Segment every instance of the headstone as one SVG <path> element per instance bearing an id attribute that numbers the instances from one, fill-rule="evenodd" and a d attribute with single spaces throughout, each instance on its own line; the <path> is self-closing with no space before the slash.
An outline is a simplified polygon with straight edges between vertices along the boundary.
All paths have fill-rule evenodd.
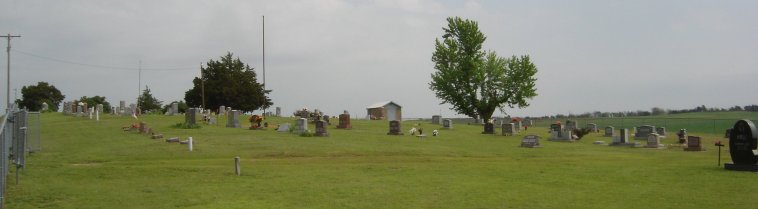
<path id="1" fill-rule="evenodd" d="M 208 121 L 208 124 L 213 125 L 217 124 L 217 118 L 215 117 L 210 117 Z"/>
<path id="2" fill-rule="evenodd" d="M 276 117 L 281 117 L 281 109 L 280 107 L 276 107 L 275 114 Z"/>
<path id="3" fill-rule="evenodd" d="M 635 133 L 635 139 L 647 139 L 647 136 L 652 133 L 655 133 L 656 128 L 655 127 L 655 126 L 648 125 L 645 125 L 637 127 L 637 129 Z"/>
<path id="4" fill-rule="evenodd" d="M 83 113 L 84 109 L 83 111 L 83 107 L 82 105 L 78 105 L 76 110 L 77 114 L 79 114 Z"/>
<path id="5" fill-rule="evenodd" d="M 660 138 L 658 134 L 656 133 L 652 133 L 648 135 L 646 148 L 661 148 L 665 146 L 662 144 L 660 144 Z"/>
<path id="6" fill-rule="evenodd" d="M 293 133 L 297 134 L 301 134 L 309 132 L 308 131 L 308 120 L 305 118 L 299 118 L 296 122 L 295 128 L 293 132 Z"/>
<path id="7" fill-rule="evenodd" d="M 563 127 L 561 124 L 551 124 L 550 127 L 551 132 L 558 132 L 562 131 Z"/>
<path id="8" fill-rule="evenodd" d="M 339 115 L 339 123 L 337 127 L 339 129 L 350 129 L 352 128 L 350 122 L 350 115 L 344 113 Z"/>
<path id="9" fill-rule="evenodd" d="M 667 134 L 666 135 L 666 131 L 665 127 L 658 127 L 656 128 L 656 132 L 660 137 L 664 137 L 665 139 L 665 137 Z"/>
<path id="10" fill-rule="evenodd" d="M 514 132 L 517 133 L 521 131 L 522 127 L 522 121 L 520 120 L 518 120 L 514 122 Z"/>
<path id="11" fill-rule="evenodd" d="M 141 133 L 142 134 L 147 132 L 147 127 L 145 122 L 140 122 L 139 125 L 139 133 Z"/>
<path id="12" fill-rule="evenodd" d="M 241 127 L 239 119 L 241 114 L 241 111 L 239 110 L 231 110 L 233 111 L 229 112 L 227 122 L 226 127 L 235 128 L 239 128 Z"/>
<path id="13" fill-rule="evenodd" d="M 604 136 L 607 137 L 612 137 L 614 132 L 614 129 L 616 129 L 612 126 L 609 126 L 605 127 L 605 132 Z"/>
<path id="14" fill-rule="evenodd" d="M 687 145 L 684 149 L 684 151 L 705 151 L 705 149 L 702 145 L 701 142 L 701 137 L 695 136 L 688 136 L 687 141 Z"/>
<path id="15" fill-rule="evenodd" d="M 513 136 L 515 131 L 515 124 L 513 123 L 505 123 L 501 125 L 502 131 L 502 135 L 505 136 Z"/>
<path id="16" fill-rule="evenodd" d="M 101 113 L 103 112 L 103 108 L 104 108 L 103 104 L 97 104 L 96 107 L 96 111 Z"/>
<path id="17" fill-rule="evenodd" d="M 592 132 L 598 132 L 597 124 L 593 123 L 588 123 L 586 126 L 586 128 L 590 130 Z"/>
<path id="18" fill-rule="evenodd" d="M 484 124 L 484 132 L 481 133 L 483 134 L 494 134 L 494 124 L 489 122 Z"/>
<path id="19" fill-rule="evenodd" d="M 327 122 L 322 120 L 319 120 L 315 122 L 315 135 L 318 136 L 329 136 L 327 129 L 328 124 Z"/>
<path id="20" fill-rule="evenodd" d="M 632 142 L 631 142 L 629 138 L 629 130 L 625 128 L 621 128 L 620 130 L 619 128 L 619 135 L 614 137 L 613 138 L 613 142 L 609 145 L 614 146 L 634 146 L 637 144 Z"/>
<path id="21" fill-rule="evenodd" d="M 573 120 L 567 120 L 566 123 L 566 127 L 564 128 L 571 130 L 578 129 L 579 127 L 577 121 Z"/>
<path id="22" fill-rule="evenodd" d="M 725 163 L 725 168 L 730 170 L 749 171 L 755 172 L 758 171 L 758 155 L 758 150 L 758 132 L 753 122 L 749 120 L 738 120 L 730 131 L 729 144 L 729 150 L 733 163 Z"/>
<path id="23" fill-rule="evenodd" d="M 111 107 L 111 114 L 113 115 L 117 114 L 116 107 Z"/>
<path id="24" fill-rule="evenodd" d="M 219 107 L 218 114 L 221 115 L 226 115 L 226 107 L 222 105 L 222 106 Z"/>
<path id="25" fill-rule="evenodd" d="M 528 135 L 523 138 L 520 146 L 523 147 L 531 148 L 540 147 L 539 136 L 533 135 Z"/>
<path id="26" fill-rule="evenodd" d="M 433 115 L 432 118 L 432 124 L 441 124 L 441 116 L 439 115 Z"/>
<path id="27" fill-rule="evenodd" d="M 323 115 L 321 120 L 325 121 L 327 125 L 331 125 L 330 120 L 330 116 L 326 115 Z"/>
<path id="28" fill-rule="evenodd" d="M 119 100 L 119 114 L 124 114 L 125 108 L 126 110 L 126 105 L 125 101 L 121 100 L 120 102 Z"/>
<path id="29" fill-rule="evenodd" d="M 179 113 L 178 103 L 177 102 L 173 102 L 172 104 L 171 102 L 171 109 L 170 107 L 171 115 L 175 115 Z"/>
<path id="30" fill-rule="evenodd" d="M 443 126 L 443 128 L 448 129 L 452 129 L 453 127 L 453 123 L 451 119 L 444 119 L 442 124 Z"/>
<path id="31" fill-rule="evenodd" d="M 403 135 L 402 130 L 401 132 L 401 127 L 400 122 L 396 120 L 391 120 L 393 121 L 389 121 L 389 132 L 386 134 L 391 135 Z"/>
<path id="32" fill-rule="evenodd" d="M 283 123 L 285 124 L 280 124 L 277 130 L 279 132 L 288 132 L 290 128 L 290 124 L 288 123 Z"/>
<path id="33" fill-rule="evenodd" d="M 682 144 L 686 143 L 687 135 L 686 129 L 680 129 L 678 133 L 677 132 L 678 139 L 678 143 L 681 144 Z"/>
<path id="34" fill-rule="evenodd" d="M 185 114 L 185 124 L 190 125 L 195 125 L 197 120 L 195 108 L 188 108 L 186 113 Z"/>
<path id="35" fill-rule="evenodd" d="M 41 111 L 47 111 L 48 109 L 48 104 L 45 102 L 42 103 Z"/>

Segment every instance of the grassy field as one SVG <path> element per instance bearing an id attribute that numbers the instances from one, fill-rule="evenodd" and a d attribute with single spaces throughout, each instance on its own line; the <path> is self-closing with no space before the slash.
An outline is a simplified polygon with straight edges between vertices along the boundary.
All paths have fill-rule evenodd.
<path id="1" fill-rule="evenodd" d="M 410 136 L 387 136 L 387 121 L 353 120 L 354 130 L 329 129 L 331 137 L 304 137 L 272 130 L 254 131 L 205 124 L 201 129 L 173 129 L 172 125 L 183 121 L 183 116 L 144 116 L 140 118 L 165 136 L 193 137 L 196 143 L 194 152 L 189 152 L 186 146 L 152 139 L 144 135 L 120 131 L 120 127 L 132 123 L 134 118 L 106 116 L 98 121 L 52 113 L 42 114 L 42 151 L 30 155 L 19 185 L 14 184 L 10 173 L 6 204 L 7 208 L 445 208 L 755 208 L 755 192 L 758 188 L 758 174 L 749 172 L 732 172 L 716 166 L 717 151 L 712 141 L 722 140 L 722 134 L 692 133 L 704 137 L 707 152 L 685 152 L 679 147 L 668 145 L 666 149 L 615 147 L 591 144 L 597 140 L 610 142 L 610 138 L 592 134 L 575 143 L 552 142 L 545 140 L 547 127 L 533 127 L 517 136 L 481 135 L 482 126 L 455 124 L 454 130 L 441 130 L 441 136 L 422 139 Z M 543 137 L 542 148 L 519 148 L 520 138 L 526 134 L 536 134 Z M 234 156 L 242 158 L 242 176 L 234 175 Z M 270 123 L 294 123 L 294 118 L 269 118 Z M 440 126 L 422 122 L 426 134 Z M 669 136 L 662 142 L 672 144 L 676 139 L 671 127 Z M 416 121 L 405 121 L 402 130 L 408 130 Z M 731 161 L 725 148 L 721 161 Z"/>

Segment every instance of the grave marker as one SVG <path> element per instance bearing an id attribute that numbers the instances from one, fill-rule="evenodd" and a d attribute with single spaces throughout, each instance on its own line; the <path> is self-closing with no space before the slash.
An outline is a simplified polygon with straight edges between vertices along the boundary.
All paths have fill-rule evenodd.
<path id="1" fill-rule="evenodd" d="M 188 108 L 185 114 L 185 124 L 190 125 L 195 125 L 196 123 L 197 118 L 196 117 L 196 112 L 195 108 Z"/>
<path id="2" fill-rule="evenodd" d="M 541 137 L 534 135 L 528 135 L 523 137 L 520 147 L 532 148 L 539 147 L 540 147 L 539 138 Z"/>
<path id="3" fill-rule="evenodd" d="M 656 129 L 656 133 L 661 137 L 665 138 L 666 134 L 667 136 L 666 132 L 666 128 L 664 127 L 657 127 Z"/>
<path id="4" fill-rule="evenodd" d="M 660 138 L 658 134 L 657 133 L 653 133 L 648 135 L 646 148 L 662 148 L 665 146 L 662 144 L 660 144 Z"/>
<path id="5" fill-rule="evenodd" d="M 241 112 L 240 110 L 233 110 L 229 113 L 228 117 L 226 127 L 235 128 L 240 128 L 241 126 L 239 120 Z"/>
<path id="6" fill-rule="evenodd" d="M 305 118 L 299 118 L 296 122 L 296 123 L 294 131 L 295 134 L 301 134 L 306 133 L 309 131 L 308 128 L 308 120 Z"/>
<path id="7" fill-rule="evenodd" d="M 453 123 L 451 119 L 444 119 L 443 122 L 443 128 L 448 129 L 452 129 L 453 127 Z"/>
<path id="8" fill-rule="evenodd" d="M 614 131 L 615 128 L 612 126 L 608 126 L 606 127 L 605 128 L 605 132 L 604 136 L 607 137 L 613 137 Z"/>
<path id="9" fill-rule="evenodd" d="M 753 122 L 749 120 L 738 120 L 731 130 L 729 135 L 729 150 L 733 163 L 727 163 L 724 165 L 726 169 L 733 170 L 758 172 L 758 155 L 758 150 L 758 132 Z"/>
<path id="10" fill-rule="evenodd" d="M 315 135 L 318 136 L 329 136 L 327 129 L 328 124 L 327 122 L 322 120 L 319 120 L 315 122 Z"/>
<path id="11" fill-rule="evenodd" d="M 684 151 L 705 151 L 705 148 L 702 146 L 701 141 L 701 137 L 695 136 L 688 136 L 687 141 L 687 145 L 684 149 Z"/>
<path id="12" fill-rule="evenodd" d="M 339 123 L 337 127 L 339 129 L 351 129 L 352 127 L 350 123 L 350 115 L 346 113 L 344 113 L 339 115 Z"/>
<path id="13" fill-rule="evenodd" d="M 502 133 L 503 136 L 513 136 L 515 131 L 515 124 L 513 123 L 505 123 L 501 125 Z"/>
<path id="14" fill-rule="evenodd" d="M 586 126 L 586 128 L 590 130 L 592 132 L 598 132 L 597 124 L 593 123 L 588 123 Z"/>
<path id="15" fill-rule="evenodd" d="M 488 122 L 484 124 L 484 132 L 481 133 L 483 134 L 494 134 L 494 124 L 489 122 Z"/>
<path id="16" fill-rule="evenodd" d="M 277 130 L 279 132 L 288 132 L 290 128 L 290 124 L 289 123 L 285 123 L 280 125 L 279 126 Z"/>
<path id="17" fill-rule="evenodd" d="M 655 126 L 648 125 L 644 125 L 636 128 L 635 137 L 635 139 L 647 139 L 647 136 L 652 133 L 655 133 L 656 128 L 655 127 Z"/>
<path id="18" fill-rule="evenodd" d="M 400 122 L 396 120 L 391 120 L 393 121 L 389 121 L 389 132 L 386 134 L 391 135 L 403 135 L 403 134 L 401 130 Z"/>
<path id="19" fill-rule="evenodd" d="M 432 118 L 432 124 L 439 124 L 437 125 L 441 124 L 441 116 L 439 115 L 433 115 Z"/>

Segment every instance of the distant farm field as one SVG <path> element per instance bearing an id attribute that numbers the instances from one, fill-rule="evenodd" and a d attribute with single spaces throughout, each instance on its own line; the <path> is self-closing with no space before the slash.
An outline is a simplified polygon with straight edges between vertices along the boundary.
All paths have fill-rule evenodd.
<path id="1" fill-rule="evenodd" d="M 224 127 L 225 119 L 221 118 L 218 125 L 204 125 L 199 129 L 176 129 L 171 126 L 184 121 L 184 116 L 140 116 L 150 127 L 166 136 L 193 137 L 195 144 L 192 153 L 184 145 L 151 139 L 147 136 L 121 130 L 122 126 L 136 122 L 132 117 L 105 116 L 99 121 L 47 112 L 42 117 L 42 150 L 31 155 L 17 185 L 13 168 L 8 176 L 7 208 L 347 208 L 689 208 L 752 208 L 757 203 L 753 194 L 758 188 L 758 173 L 727 171 L 717 165 L 717 149 L 712 143 L 717 140 L 724 141 L 722 127 L 735 122 L 732 118 L 758 118 L 755 114 L 732 115 L 708 132 L 708 124 L 665 121 L 669 134 L 663 141 L 668 147 L 664 149 L 617 147 L 591 144 L 598 140 L 610 142 L 610 138 L 595 132 L 575 143 L 547 141 L 547 128 L 542 122 L 515 136 L 481 135 L 482 127 L 477 125 L 455 124 L 451 131 L 426 121 L 404 121 L 401 129 L 406 130 L 418 122 L 428 136 L 434 128 L 440 130 L 441 136 L 420 139 L 409 135 L 389 136 L 387 121 L 352 120 L 353 130 L 334 129 L 338 120 L 333 118 L 329 137 L 305 137 L 273 130 L 258 131 Z M 691 134 L 703 137 L 707 152 L 685 152 L 676 144 L 675 130 L 681 127 L 689 129 Z M 520 140 L 526 134 L 540 135 L 543 148 L 519 148 Z M 625 120 L 620 125 L 606 120 L 608 124 L 627 128 L 644 124 L 658 125 L 656 121 L 641 118 Z M 295 123 L 295 118 L 268 118 L 270 124 Z M 234 156 L 241 157 L 242 176 L 234 175 Z M 692 115 L 688 117 L 721 121 L 722 116 Z M 601 120 L 580 120 L 581 125 L 594 121 L 601 127 L 607 125 Z M 723 149 L 721 162 L 730 162 L 728 151 Z"/>

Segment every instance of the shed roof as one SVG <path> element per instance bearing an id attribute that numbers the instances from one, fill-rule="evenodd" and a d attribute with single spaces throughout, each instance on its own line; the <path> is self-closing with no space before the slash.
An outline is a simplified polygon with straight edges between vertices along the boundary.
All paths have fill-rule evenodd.
<path id="1" fill-rule="evenodd" d="M 383 101 L 385 102 L 381 102 L 373 104 L 367 107 L 367 109 L 377 108 L 384 107 L 390 104 L 394 104 L 395 106 L 402 107 L 396 103 L 392 101 Z"/>

